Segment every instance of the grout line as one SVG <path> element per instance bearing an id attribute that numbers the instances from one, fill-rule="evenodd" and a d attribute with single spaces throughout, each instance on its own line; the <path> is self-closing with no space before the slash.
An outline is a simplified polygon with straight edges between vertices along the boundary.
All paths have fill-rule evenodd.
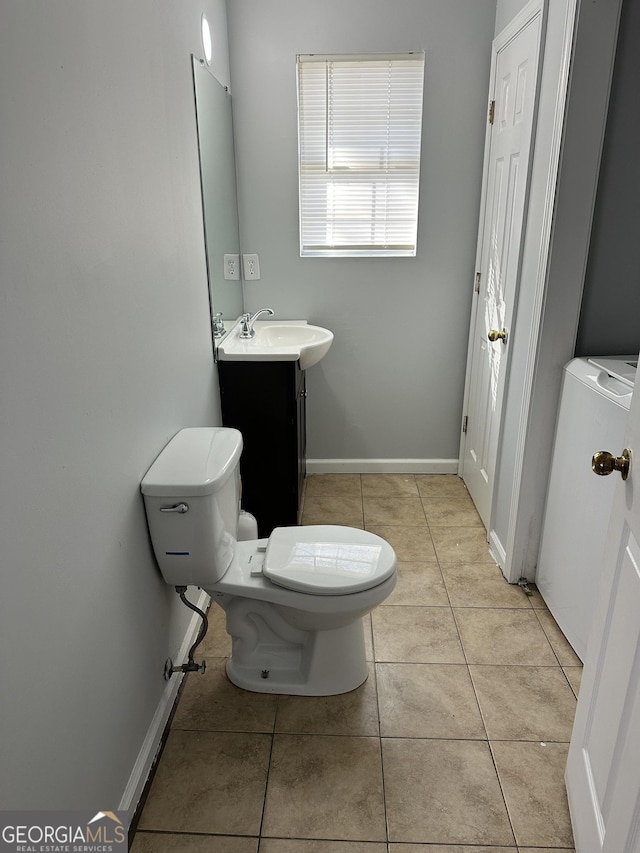
<path id="1" fill-rule="evenodd" d="M 154 829 L 146 828 L 137 830 L 136 835 L 152 834 L 153 835 L 169 835 L 184 836 L 196 838 L 206 838 L 210 837 L 215 838 L 226 837 L 237 838 L 245 838 L 259 840 L 259 836 L 253 835 L 245 835 L 232 832 L 207 832 L 194 830 L 160 829 L 162 828 Z M 50 849 L 55 849 L 55 846 Z"/>
<path id="2" fill-rule="evenodd" d="M 558 662 L 558 665 L 562 668 L 563 665 L 561 661 L 558 653 L 548 634 L 542 621 L 539 617 L 537 612 L 538 611 L 534 610 L 537 622 L 540 626 L 547 641 L 555 657 Z"/>
<path id="3" fill-rule="evenodd" d="M 579 689 L 577 692 L 576 690 L 568 677 L 567 673 L 566 673 L 565 669 L 568 668 L 566 665 L 560 665 L 562 670 L 565 678 L 577 701 L 578 699 L 578 695 Z M 582 669 L 582 667 L 575 666 L 576 669 Z"/>
<path id="4" fill-rule="evenodd" d="M 429 515 L 428 515 L 423 496 L 419 492 L 419 497 L 425 518 L 429 534 L 432 538 L 431 527 L 429 520 Z M 435 544 L 434 547 L 434 553 L 435 551 Z M 437 553 L 436 558 L 437 560 Z M 432 540 L 433 542 L 433 537 Z"/>
<path id="5" fill-rule="evenodd" d="M 498 769 L 491 741 L 487 740 L 489 751 L 500 790 L 502 798 L 504 803 L 507 816 L 516 848 L 517 850 L 518 843 L 512 818 L 511 813 L 502 782 Z"/>
<path id="6" fill-rule="evenodd" d="M 267 796 L 272 762 L 275 737 L 275 730 L 271 735 L 271 741 L 267 766 L 267 771 L 266 775 L 260 820 L 260 824 L 258 830 L 258 838 L 261 839 L 265 816 Z M 275 728 L 275 716 L 274 718 L 274 730 Z"/>
<path id="7" fill-rule="evenodd" d="M 378 730 L 378 737 L 377 735 L 380 763 L 382 806 L 384 815 L 385 833 L 385 841 L 388 851 L 389 847 L 389 830 L 387 806 L 385 781 L 384 770 L 384 763 L 382 746 L 380 704 L 378 681 L 377 664 L 374 659 L 372 666 L 375 682 L 375 696 Z M 372 641 L 373 639 L 373 625 L 372 627 Z"/>

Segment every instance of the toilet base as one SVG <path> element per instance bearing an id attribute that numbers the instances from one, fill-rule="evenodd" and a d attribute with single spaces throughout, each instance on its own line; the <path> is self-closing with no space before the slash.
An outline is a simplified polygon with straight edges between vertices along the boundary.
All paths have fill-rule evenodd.
<path id="1" fill-rule="evenodd" d="M 252 692 L 310 696 L 330 696 L 348 692 L 357 688 L 366 680 L 368 673 L 366 658 L 362 617 L 347 625 L 329 630 L 310 632 L 296 631 L 297 636 L 290 636 L 286 642 L 261 642 L 248 651 L 245 643 L 233 637 L 232 653 L 227 662 L 227 674 L 231 682 L 241 688 Z"/>

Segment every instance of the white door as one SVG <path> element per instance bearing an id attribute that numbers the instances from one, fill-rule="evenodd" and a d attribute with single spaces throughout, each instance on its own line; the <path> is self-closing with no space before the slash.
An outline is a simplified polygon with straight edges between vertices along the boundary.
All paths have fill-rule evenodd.
<path id="1" fill-rule="evenodd" d="M 503 397 L 510 345 L 509 334 L 516 300 L 529 180 L 529 171 L 538 84 L 538 68 L 542 26 L 542 11 L 538 2 L 530 3 L 493 43 L 490 91 L 490 131 L 488 135 L 482 195 L 483 202 L 478 240 L 475 317 L 471 326 L 467 373 L 467 403 L 460 471 L 485 525 L 488 530 L 501 420 Z"/>
<path id="2" fill-rule="evenodd" d="M 616 472 L 610 475 L 618 479 L 606 543 L 598 602 L 588 646 L 585 666 L 567 764 L 566 779 L 577 853 L 638 853 L 640 849 L 640 494 L 634 494 L 640 487 L 640 394 L 633 394 L 625 444 L 631 452 L 630 474 L 625 482 Z M 620 447 L 604 448 L 617 456 L 622 456 Z"/>

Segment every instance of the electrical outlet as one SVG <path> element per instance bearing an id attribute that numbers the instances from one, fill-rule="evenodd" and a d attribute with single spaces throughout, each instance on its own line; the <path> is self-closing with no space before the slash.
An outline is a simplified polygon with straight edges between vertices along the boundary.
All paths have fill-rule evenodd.
<path id="1" fill-rule="evenodd" d="M 259 257 L 258 254 L 243 254 L 243 276 L 245 281 L 252 280 L 256 280 L 260 279 Z"/>
<path id="2" fill-rule="evenodd" d="M 240 271 L 239 254 L 224 254 L 224 280 L 240 280 Z"/>

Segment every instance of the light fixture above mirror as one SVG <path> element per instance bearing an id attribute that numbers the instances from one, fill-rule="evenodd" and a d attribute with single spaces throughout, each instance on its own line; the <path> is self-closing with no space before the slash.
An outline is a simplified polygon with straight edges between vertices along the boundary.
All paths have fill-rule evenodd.
<path id="1" fill-rule="evenodd" d="M 201 20 L 201 30 L 202 42 L 205 59 L 208 65 L 211 65 L 212 55 L 212 39 L 210 27 L 208 20 L 205 14 L 203 12 Z"/>

